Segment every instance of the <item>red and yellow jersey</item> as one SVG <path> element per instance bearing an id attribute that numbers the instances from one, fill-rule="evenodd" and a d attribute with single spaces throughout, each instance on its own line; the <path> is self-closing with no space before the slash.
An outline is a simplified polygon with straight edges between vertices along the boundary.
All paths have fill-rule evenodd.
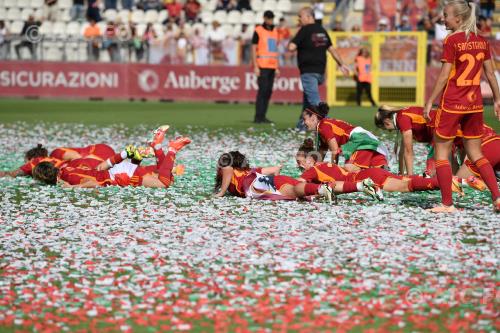
<path id="1" fill-rule="evenodd" d="M 398 130 L 402 133 L 411 129 L 412 135 L 415 141 L 425 143 L 431 143 L 433 136 L 433 128 L 431 124 L 424 118 L 423 113 L 424 107 L 418 107 L 412 106 L 403 109 L 397 112 L 396 117 L 396 123 Z M 434 110 L 433 110 L 430 115 L 433 119 Z"/>
<path id="2" fill-rule="evenodd" d="M 256 173 L 261 173 L 263 168 L 254 168 L 252 169 L 243 170 L 239 169 L 234 169 L 230 184 L 228 188 L 228 192 L 236 196 L 245 197 L 245 192 L 248 187 L 256 177 Z"/>
<path id="3" fill-rule="evenodd" d="M 19 168 L 22 171 L 27 175 L 31 176 L 32 174 L 33 169 L 40 163 L 44 162 L 48 162 L 52 164 L 56 167 L 59 168 L 65 165 L 66 161 L 51 157 L 37 157 L 30 160 Z"/>
<path id="4" fill-rule="evenodd" d="M 79 168 L 96 169 L 97 167 L 102 161 L 100 160 L 95 159 L 91 158 L 78 158 L 80 159 L 75 159 L 67 162 L 64 166 L 66 167 Z"/>
<path id="5" fill-rule="evenodd" d="M 452 64 L 452 69 L 449 75 L 448 80 L 441 99 L 441 107 L 444 111 L 454 113 L 471 113 L 483 111 L 483 104 L 480 86 L 482 68 L 484 61 L 491 59 L 490 49 L 488 41 L 484 38 L 473 33 L 469 34 L 468 39 L 465 32 L 457 32 L 448 36 L 444 41 L 442 58 L 442 62 Z"/>
<path id="6" fill-rule="evenodd" d="M 65 167 L 60 169 L 59 174 L 59 179 L 63 180 L 71 185 L 78 185 L 90 180 L 98 182 L 100 186 L 107 186 L 115 184 L 112 180 L 108 171 L 100 171 L 82 168 Z"/>
<path id="7" fill-rule="evenodd" d="M 481 137 L 481 145 L 482 147 L 493 142 L 500 141 L 500 135 L 494 134 L 486 136 L 483 135 L 482 139 Z M 498 154 L 498 151 L 497 152 Z"/>
<path id="8" fill-rule="evenodd" d="M 75 152 L 79 154 L 83 158 L 88 156 L 92 156 L 96 159 L 100 159 L 102 161 L 113 156 L 115 153 L 113 149 L 109 146 L 105 144 L 93 144 L 95 145 L 90 145 L 86 147 L 62 147 L 54 149 L 51 153 L 49 157 L 53 157 L 63 160 L 66 152 Z"/>
<path id="9" fill-rule="evenodd" d="M 308 182 L 319 183 L 326 183 L 334 181 L 345 181 L 349 173 L 344 169 L 336 164 L 330 163 L 318 163 L 313 167 L 303 172 L 300 177 Z"/>
<path id="10" fill-rule="evenodd" d="M 323 144 L 327 144 L 331 139 L 335 139 L 339 146 L 343 145 L 349 140 L 351 131 L 356 127 L 346 122 L 341 120 L 328 118 L 324 118 L 319 122 L 318 127 L 318 133 Z"/>

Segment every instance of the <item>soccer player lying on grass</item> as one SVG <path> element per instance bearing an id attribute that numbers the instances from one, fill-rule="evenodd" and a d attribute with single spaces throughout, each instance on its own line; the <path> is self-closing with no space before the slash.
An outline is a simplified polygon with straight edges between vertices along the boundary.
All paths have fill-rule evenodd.
<path id="1" fill-rule="evenodd" d="M 159 188 L 168 188 L 174 179 L 172 173 L 174 165 L 176 153 L 192 141 L 186 137 L 181 137 L 169 143 L 169 149 L 166 156 L 161 148 L 161 144 L 168 126 L 163 126 L 156 131 L 151 146 L 157 159 L 157 165 L 153 166 L 142 167 L 138 165 L 144 153 L 130 146 L 125 150 L 102 163 L 95 169 L 64 167 L 60 169 L 56 168 L 48 163 L 40 163 L 33 171 L 34 178 L 46 183 L 51 184 L 61 183 L 65 187 L 79 187 L 88 188 L 113 185 L 124 186 L 139 186 Z M 130 162 L 125 158 L 132 158 L 134 163 Z"/>
<path id="2" fill-rule="evenodd" d="M 334 197 L 333 190 L 329 184 L 309 184 L 301 183 L 291 177 L 280 175 L 281 166 L 261 167 L 251 168 L 248 159 L 238 151 L 231 151 L 221 155 L 218 160 L 215 187 L 216 197 L 223 197 L 227 192 L 237 197 L 272 200 L 296 200 L 294 199 L 318 195 L 327 198 L 328 202 L 332 202 Z"/>
<path id="3" fill-rule="evenodd" d="M 349 171 L 357 171 L 368 168 L 381 168 L 387 166 L 387 157 L 389 153 L 385 147 L 371 132 L 367 131 L 361 127 L 354 126 L 344 121 L 327 117 L 329 110 L 327 103 L 321 103 L 317 106 L 309 106 L 303 112 L 303 120 L 309 131 L 317 131 L 319 145 L 318 149 L 321 154 L 322 161 L 328 149 L 332 154 L 332 162 L 337 163 L 339 154 L 342 153 L 345 158 L 345 168 Z"/>
<path id="4" fill-rule="evenodd" d="M 334 163 L 319 162 L 320 153 L 314 150 L 314 144 L 312 139 L 306 139 L 296 154 L 296 160 L 298 165 L 301 169 L 305 170 L 299 179 L 300 181 L 318 183 L 326 183 L 343 181 L 344 186 L 342 190 L 346 193 L 354 191 L 357 189 L 351 184 L 365 180 L 371 180 L 376 184 L 377 188 L 376 196 L 379 200 L 384 199 L 379 189 L 390 192 L 407 192 L 437 190 L 439 189 L 436 177 L 432 178 L 426 178 L 419 176 L 411 176 L 405 177 L 393 174 L 386 170 L 381 168 L 370 168 L 361 170 L 357 172 L 350 172 Z M 459 181 L 454 179 L 454 192 L 463 193 Z"/>
<path id="5" fill-rule="evenodd" d="M 0 177 L 7 176 L 15 177 L 22 176 L 32 176 L 32 172 L 36 165 L 43 162 L 47 162 L 53 164 L 55 167 L 60 168 L 66 165 L 68 161 L 79 159 L 90 159 L 85 162 L 88 164 L 94 165 L 94 160 L 100 162 L 112 157 L 115 153 L 111 147 L 105 144 L 96 144 L 81 148 L 72 148 L 62 147 L 54 149 L 49 155 L 47 149 L 40 144 L 25 153 L 25 164 L 15 170 L 6 172 L 0 171 Z M 76 166 L 75 162 L 72 166 Z"/>

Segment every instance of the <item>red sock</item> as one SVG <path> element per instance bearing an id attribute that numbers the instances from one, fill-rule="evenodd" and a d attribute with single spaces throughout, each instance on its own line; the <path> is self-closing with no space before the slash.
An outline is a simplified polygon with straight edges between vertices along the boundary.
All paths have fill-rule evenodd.
<path id="1" fill-rule="evenodd" d="M 357 183 L 355 182 L 348 181 L 344 181 L 342 189 L 342 193 L 347 193 L 358 192 L 357 185 Z"/>
<path id="2" fill-rule="evenodd" d="M 436 160 L 436 174 L 440 189 L 442 198 L 442 205 L 449 206 L 453 205 L 452 192 L 452 170 L 448 160 Z"/>
<path id="3" fill-rule="evenodd" d="M 321 184 L 306 183 L 304 189 L 305 196 L 317 195 L 318 193 L 318 191 L 321 186 Z"/>
<path id="4" fill-rule="evenodd" d="M 169 151 L 159 166 L 157 171 L 159 175 L 159 180 L 168 187 L 171 183 L 173 178 L 172 175 L 172 170 L 174 165 L 175 159 L 175 153 Z"/>
<path id="5" fill-rule="evenodd" d="M 165 157 L 165 155 L 163 149 L 161 147 L 158 149 L 157 149 L 153 147 L 155 156 L 156 158 L 157 165 L 161 165 Z"/>
<path id="6" fill-rule="evenodd" d="M 489 161 L 483 156 L 483 157 L 474 162 L 475 165 L 478 169 L 482 179 L 486 184 L 492 195 L 493 202 L 500 197 L 500 192 L 496 181 L 496 177 L 492 167 Z"/>
<path id="7" fill-rule="evenodd" d="M 408 184 L 409 189 L 411 192 L 416 191 L 424 191 L 438 189 L 439 185 L 437 177 L 430 178 L 426 178 L 418 176 L 410 176 L 410 180 Z"/>

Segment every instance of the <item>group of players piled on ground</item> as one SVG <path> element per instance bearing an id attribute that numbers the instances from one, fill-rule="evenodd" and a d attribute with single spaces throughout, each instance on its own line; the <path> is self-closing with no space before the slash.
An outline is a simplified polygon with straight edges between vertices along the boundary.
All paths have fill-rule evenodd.
<path id="1" fill-rule="evenodd" d="M 220 198 L 228 192 L 236 196 L 264 199 L 291 200 L 321 196 L 325 197 L 331 202 L 338 193 L 363 192 L 379 200 L 383 199 L 381 190 L 401 192 L 441 190 L 442 204 L 433 208 L 432 212 L 453 212 L 452 191 L 462 193 L 461 187 L 464 183 L 478 190 L 489 189 L 492 195 L 494 210 L 500 213 L 500 194 L 495 174 L 500 171 L 500 136 L 483 123 L 483 104 L 480 85 L 480 80 L 483 70 L 493 92 L 495 114 L 500 121 L 500 93 L 488 41 L 477 35 L 475 5 L 465 0 L 448 0 L 443 13 L 446 28 L 452 33 L 444 40 L 441 72 L 425 107 L 413 107 L 398 109 L 384 106 L 379 109 L 375 117 L 376 127 L 388 130 L 397 130 L 401 137 L 399 160 L 399 176 L 388 171 L 388 151 L 376 136 L 362 128 L 338 119 L 328 118 L 329 107 L 323 103 L 303 109 L 303 120 L 309 130 L 317 134 L 316 140 L 306 139 L 296 154 L 297 165 L 304 171 L 298 179 L 280 174 L 281 166 L 251 168 L 247 158 L 237 150 L 222 154 L 217 162 L 215 195 Z M 191 142 L 187 137 L 179 137 L 168 144 L 168 153 L 164 153 L 162 145 L 168 126 L 162 126 L 155 131 L 150 147 L 139 149 L 129 146 L 117 155 L 109 146 L 98 144 L 83 148 L 58 148 L 48 156 L 47 150 L 39 146 L 26 153 L 27 163 L 17 170 L 0 174 L 14 176 L 26 174 L 48 184 L 62 184 L 62 186 L 89 187 L 115 185 L 124 186 L 169 187 L 173 180 L 175 153 Z M 413 141 L 426 143 L 430 148 L 424 177 L 413 173 Z M 144 157 L 155 154 L 156 165 L 143 167 L 139 164 Z M 433 102 L 440 94 L 442 99 L 437 110 L 431 110 Z M 331 152 L 331 162 L 324 161 L 327 151 Z M 346 162 L 343 166 L 338 165 L 340 154 Z M 454 176 L 451 162 L 456 162 Z"/>

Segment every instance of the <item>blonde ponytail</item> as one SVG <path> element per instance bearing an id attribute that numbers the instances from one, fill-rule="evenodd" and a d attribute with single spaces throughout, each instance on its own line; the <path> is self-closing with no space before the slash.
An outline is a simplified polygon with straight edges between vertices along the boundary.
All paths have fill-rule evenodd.
<path id="1" fill-rule="evenodd" d="M 465 0 L 450 0 L 445 3 L 452 7 L 454 11 L 454 15 L 461 18 L 462 22 L 460 29 L 465 32 L 467 38 L 469 38 L 470 33 L 473 33 L 477 35 L 478 31 L 477 30 L 477 24 L 476 20 L 477 6 L 474 2 Z"/>

